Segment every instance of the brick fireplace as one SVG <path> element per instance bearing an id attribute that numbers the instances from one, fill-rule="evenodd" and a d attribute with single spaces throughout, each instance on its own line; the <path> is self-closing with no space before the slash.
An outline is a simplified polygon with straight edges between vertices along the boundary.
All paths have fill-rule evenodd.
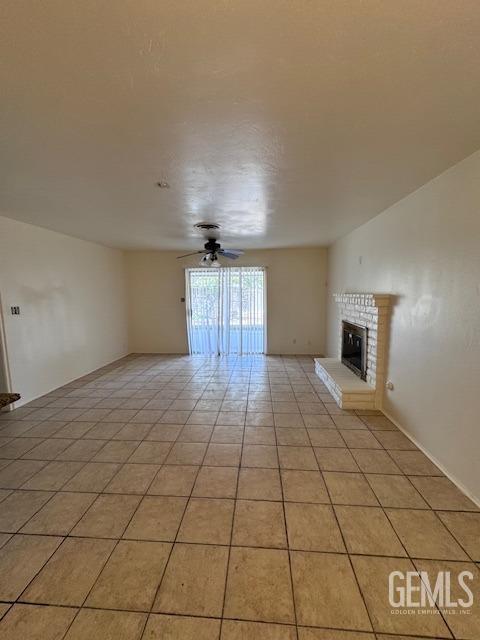
<path id="1" fill-rule="evenodd" d="M 338 350 L 336 358 L 316 358 L 316 372 L 329 389 L 340 407 L 347 409 L 359 408 L 370 409 L 382 407 L 385 382 L 390 313 L 392 302 L 392 296 L 386 294 L 360 293 L 333 294 L 339 310 L 338 333 Z M 364 380 L 352 371 L 355 367 L 348 368 L 342 361 L 342 348 L 345 339 L 344 330 L 345 323 L 356 326 L 363 335 L 363 349 L 365 349 L 363 373 Z M 355 332 L 351 328 L 352 340 L 355 340 Z"/>

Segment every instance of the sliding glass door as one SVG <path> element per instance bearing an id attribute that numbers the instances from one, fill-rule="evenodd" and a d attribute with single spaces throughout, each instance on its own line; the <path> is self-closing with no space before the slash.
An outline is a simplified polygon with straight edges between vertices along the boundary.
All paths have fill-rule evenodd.
<path id="1" fill-rule="evenodd" d="M 189 349 L 191 354 L 208 355 L 251 354 L 260 354 L 265 352 L 265 270 L 260 267 L 232 267 L 228 268 L 202 268 L 186 270 L 186 306 Z"/>

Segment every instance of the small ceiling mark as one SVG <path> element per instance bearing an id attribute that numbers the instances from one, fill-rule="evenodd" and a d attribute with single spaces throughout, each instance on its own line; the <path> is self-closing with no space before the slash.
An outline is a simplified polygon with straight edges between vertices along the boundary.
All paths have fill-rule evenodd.
<path id="1" fill-rule="evenodd" d="M 170 184 L 166 181 L 165 180 L 161 181 L 159 181 L 155 184 L 161 189 L 168 189 L 170 188 Z"/>

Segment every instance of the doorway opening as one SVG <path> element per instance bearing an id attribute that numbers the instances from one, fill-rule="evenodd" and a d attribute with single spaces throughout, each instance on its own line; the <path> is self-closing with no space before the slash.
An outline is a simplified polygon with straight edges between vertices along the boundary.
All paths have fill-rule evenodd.
<path id="1" fill-rule="evenodd" d="M 191 355 L 234 355 L 261 354 L 265 353 L 266 338 L 265 269 L 261 267 L 230 267 L 226 268 L 206 268 L 186 269 L 186 310 L 189 351 Z"/>

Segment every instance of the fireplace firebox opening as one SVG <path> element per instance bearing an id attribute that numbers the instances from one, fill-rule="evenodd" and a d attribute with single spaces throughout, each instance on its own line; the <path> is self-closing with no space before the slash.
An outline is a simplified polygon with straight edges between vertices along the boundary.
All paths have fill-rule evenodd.
<path id="1" fill-rule="evenodd" d="M 342 344 L 341 361 L 363 380 L 366 380 L 367 358 L 367 327 L 362 327 L 342 320 Z"/>

